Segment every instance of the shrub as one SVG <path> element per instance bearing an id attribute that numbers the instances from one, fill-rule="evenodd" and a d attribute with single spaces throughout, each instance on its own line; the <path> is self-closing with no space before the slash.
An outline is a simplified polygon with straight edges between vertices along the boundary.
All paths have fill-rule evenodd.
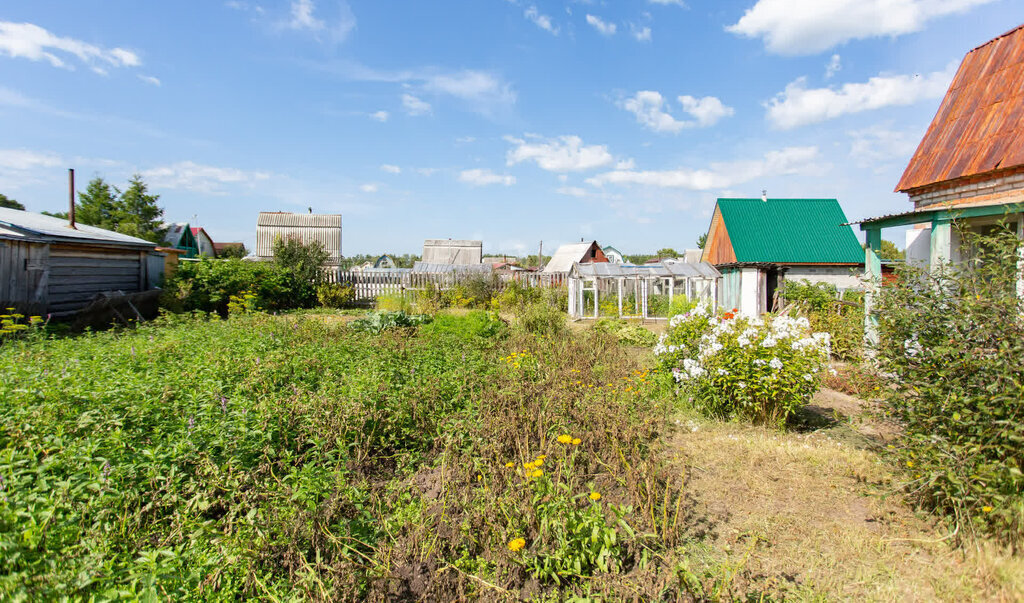
<path id="1" fill-rule="evenodd" d="M 323 266 L 330 257 L 328 253 L 320 242 L 314 241 L 307 244 L 296 238 L 279 238 L 275 240 L 273 245 L 274 263 L 291 276 L 292 293 L 299 307 L 313 307 L 317 300 L 317 289 L 324 281 Z"/>
<path id="2" fill-rule="evenodd" d="M 517 312 L 523 308 L 530 304 L 539 302 L 543 300 L 543 293 L 539 288 L 529 287 L 525 287 L 514 280 L 506 285 L 505 289 L 493 298 L 501 311 L 510 312 Z"/>
<path id="3" fill-rule="evenodd" d="M 535 303 L 527 306 L 521 310 L 517 316 L 516 326 L 523 331 L 533 334 L 542 335 L 556 335 L 564 333 L 566 329 L 566 313 L 545 303 Z"/>
<path id="4" fill-rule="evenodd" d="M 930 506 L 946 512 L 964 532 L 978 531 L 998 537 L 1018 547 L 1024 542 L 1024 402 L 1024 322 L 1017 293 L 1019 238 L 1004 226 L 985 236 L 963 232 L 965 262 L 959 266 L 943 265 L 930 274 L 911 267 L 901 268 L 896 281 L 883 287 L 877 299 L 878 353 L 881 368 L 895 376 L 889 402 L 890 412 L 903 423 L 903 432 L 895 454 L 908 473 L 908 489 Z"/>
<path id="5" fill-rule="evenodd" d="M 335 283 L 322 283 L 316 290 L 318 302 L 321 306 L 331 308 L 342 308 L 353 302 L 355 294 L 354 290 L 350 285 L 346 285 Z"/>
<path id="6" fill-rule="evenodd" d="M 162 302 L 165 307 L 177 312 L 186 311 L 216 312 L 225 318 L 228 314 L 228 305 L 231 297 L 243 295 L 247 292 L 255 293 L 257 306 L 269 311 L 275 311 L 300 307 L 294 293 L 294 278 L 276 264 L 264 262 L 248 262 L 236 259 L 216 260 L 205 257 L 195 262 L 183 262 L 165 286 Z"/>
<path id="7" fill-rule="evenodd" d="M 855 360 L 861 357 L 863 350 L 864 332 L 863 293 L 847 291 L 840 298 L 838 289 L 834 285 L 826 283 L 811 283 L 805 279 L 801 282 L 793 281 L 786 281 L 782 293 L 783 298 L 790 304 L 796 304 L 800 312 L 806 315 L 813 331 L 830 333 L 832 354 L 837 358 L 844 360 Z"/>
<path id="8" fill-rule="evenodd" d="M 806 404 L 817 390 L 829 356 L 829 337 L 827 333 L 811 333 L 806 318 L 775 317 L 769 320 L 738 318 L 731 312 L 719 317 L 714 316 L 706 304 L 701 304 L 690 313 L 673 317 L 668 332 L 654 349 L 665 368 L 670 368 L 677 382 L 690 394 L 693 404 L 701 411 L 716 417 L 746 419 L 759 423 L 782 425 L 791 414 Z"/>

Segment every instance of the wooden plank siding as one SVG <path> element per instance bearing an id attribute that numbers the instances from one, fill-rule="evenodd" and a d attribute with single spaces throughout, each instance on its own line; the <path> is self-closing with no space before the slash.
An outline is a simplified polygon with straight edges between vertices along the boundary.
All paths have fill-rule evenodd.
<path id="1" fill-rule="evenodd" d="M 49 254 L 49 280 L 47 288 L 47 303 L 49 312 L 55 314 L 69 313 L 85 307 L 97 294 L 118 291 L 125 293 L 139 292 L 147 289 L 147 253 L 136 250 L 51 244 Z"/>
<path id="2" fill-rule="evenodd" d="M 44 243 L 3 239 L 0 243 L 0 305 L 3 309 L 14 307 L 21 313 L 28 315 L 40 315 L 46 312 L 46 299 L 48 246 Z"/>

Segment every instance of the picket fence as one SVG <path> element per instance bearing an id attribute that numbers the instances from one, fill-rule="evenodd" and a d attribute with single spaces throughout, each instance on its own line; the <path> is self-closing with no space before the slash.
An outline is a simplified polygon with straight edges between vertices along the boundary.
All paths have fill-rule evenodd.
<path id="1" fill-rule="evenodd" d="M 560 287 L 566 285 L 567 275 L 557 273 L 511 272 L 486 274 L 463 272 L 440 272 L 416 273 L 409 271 L 367 271 L 363 272 L 336 270 L 326 272 L 327 281 L 352 287 L 356 301 L 372 300 L 382 295 L 412 295 L 429 287 L 441 290 L 446 290 L 464 281 L 483 278 L 493 280 L 495 288 L 500 292 L 514 282 L 524 287 L 536 288 Z"/>

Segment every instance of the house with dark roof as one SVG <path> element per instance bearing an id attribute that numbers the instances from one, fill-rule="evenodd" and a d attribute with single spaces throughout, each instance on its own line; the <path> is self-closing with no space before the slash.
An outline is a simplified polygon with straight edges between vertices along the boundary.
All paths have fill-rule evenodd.
<path id="1" fill-rule="evenodd" d="M 712 218 L 700 261 L 712 264 L 723 275 L 718 291 L 719 307 L 738 308 L 743 315 L 755 316 L 778 308 L 777 293 L 785 280 L 832 284 L 839 289 L 861 288 L 864 252 L 836 199 L 785 199 L 756 198 L 752 199 L 718 199 Z"/>
<path id="2" fill-rule="evenodd" d="M 191 228 L 188 223 L 180 222 L 182 223 L 166 223 L 163 225 L 166 229 L 163 242 L 167 247 L 183 251 L 186 258 L 194 258 L 199 256 L 200 252 L 199 244 Z"/>
<path id="3" fill-rule="evenodd" d="M 957 229 L 950 227 L 954 221 L 967 230 L 980 232 L 1003 220 L 1015 225 L 1019 236 L 1024 236 L 1024 29 L 1022 25 L 968 52 L 961 64 L 940 106 L 896 187 L 896 191 L 906 193 L 914 209 L 859 222 L 868 242 L 866 257 L 869 276 L 879 277 L 879 253 L 883 228 L 914 226 L 907 234 L 907 262 L 936 267 L 946 262 L 958 263 L 966 256 Z"/>

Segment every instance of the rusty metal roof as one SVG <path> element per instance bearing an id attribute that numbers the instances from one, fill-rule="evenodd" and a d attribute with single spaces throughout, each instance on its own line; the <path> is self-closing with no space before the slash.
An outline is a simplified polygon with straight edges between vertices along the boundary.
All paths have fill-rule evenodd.
<path id="1" fill-rule="evenodd" d="M 935 116 L 896 188 L 900 192 L 936 183 L 1024 165 L 1024 24 L 974 49 L 966 55 Z"/>

